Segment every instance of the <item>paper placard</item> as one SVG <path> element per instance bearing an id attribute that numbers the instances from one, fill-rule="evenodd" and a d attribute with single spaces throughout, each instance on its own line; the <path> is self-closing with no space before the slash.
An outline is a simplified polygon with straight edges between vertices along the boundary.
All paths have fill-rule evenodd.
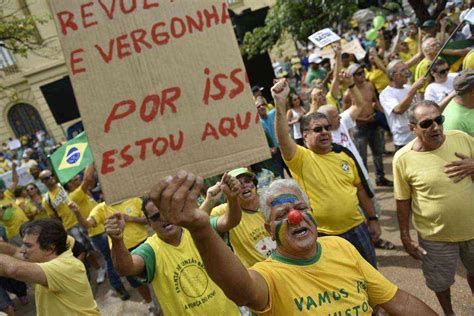
<path id="1" fill-rule="evenodd" d="M 474 24 L 474 8 L 471 8 L 466 15 L 463 20 L 467 21 L 471 24 Z"/>
<path id="2" fill-rule="evenodd" d="M 34 179 L 29 172 L 29 168 L 28 166 L 25 166 L 21 167 L 17 167 L 17 171 L 19 179 L 19 181 L 18 185 L 23 186 L 25 186 L 30 183 L 34 181 Z M 12 181 L 12 171 L 9 171 L 2 174 L 0 174 L 0 176 L 3 180 L 4 181 L 7 188 L 11 187 Z"/>
<path id="3" fill-rule="evenodd" d="M 10 150 L 15 150 L 19 148 L 21 148 L 21 143 L 18 139 L 14 139 L 8 142 L 8 146 Z"/>
<path id="4" fill-rule="evenodd" d="M 163 177 L 184 169 L 204 177 L 215 175 L 236 167 L 245 166 L 271 157 L 263 131 L 258 120 L 248 81 L 225 1 L 202 0 L 198 1 L 141 0 L 131 1 L 76 1 L 50 0 L 51 6 L 79 108 L 107 204 L 144 194 Z"/>
<path id="5" fill-rule="evenodd" d="M 352 40 L 352 41 L 342 45 L 341 48 L 341 52 L 344 53 L 348 53 L 353 54 L 356 56 L 357 60 L 361 60 L 366 57 L 366 52 L 362 46 L 361 45 L 358 39 L 357 39 Z M 334 53 L 333 49 L 329 48 L 323 50 L 321 50 L 320 53 L 321 58 L 328 58 L 333 59 L 334 57 Z"/>
<path id="6" fill-rule="evenodd" d="M 308 37 L 309 40 L 319 47 L 322 48 L 330 44 L 340 40 L 341 38 L 329 28 L 326 28 L 315 33 Z"/>

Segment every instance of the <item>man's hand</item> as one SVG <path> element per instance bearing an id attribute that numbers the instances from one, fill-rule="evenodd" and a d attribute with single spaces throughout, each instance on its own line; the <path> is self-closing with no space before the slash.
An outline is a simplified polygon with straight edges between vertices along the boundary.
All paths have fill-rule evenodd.
<path id="1" fill-rule="evenodd" d="M 71 201 L 70 200 L 67 204 L 70 209 L 75 213 L 76 213 L 80 212 L 79 207 L 75 202 Z"/>
<path id="2" fill-rule="evenodd" d="M 191 173 L 184 171 L 180 171 L 174 176 L 169 176 L 163 179 L 156 185 L 152 189 L 149 195 L 151 200 L 155 203 L 164 219 L 172 224 L 181 226 L 191 231 L 196 231 L 209 225 L 209 215 L 197 207 L 197 199 L 203 184 L 202 178 L 198 177 Z"/>
<path id="3" fill-rule="evenodd" d="M 123 239 L 123 233 L 125 226 L 124 214 L 122 213 L 116 212 L 105 220 L 104 226 L 107 233 L 112 239 L 119 240 Z"/>
<path id="4" fill-rule="evenodd" d="M 279 107 L 286 107 L 286 102 L 287 104 L 288 97 L 290 90 L 287 82 L 286 79 L 281 79 L 271 88 L 271 92 L 273 97 L 275 101 L 275 105 Z"/>
<path id="5" fill-rule="evenodd" d="M 241 191 L 241 185 L 239 180 L 238 180 L 234 177 L 232 177 L 226 173 L 225 173 L 222 178 L 220 182 L 221 183 L 221 187 L 228 200 L 238 198 L 239 195 Z"/>
<path id="6" fill-rule="evenodd" d="M 211 201 L 215 202 L 219 201 L 222 196 L 223 192 L 221 188 L 221 182 L 217 182 L 216 184 L 211 187 L 209 187 L 206 193 L 206 197 Z"/>
<path id="7" fill-rule="evenodd" d="M 424 86 L 428 79 L 426 78 L 428 77 L 423 76 L 413 83 L 412 88 L 416 90 L 418 90 Z"/>
<path id="8" fill-rule="evenodd" d="M 348 73 L 344 72 L 340 72 L 338 75 L 339 81 L 348 86 L 354 84 L 353 76 Z"/>
<path id="9" fill-rule="evenodd" d="M 409 237 L 402 237 L 401 240 L 406 252 L 411 256 L 416 259 L 419 260 L 423 260 L 423 257 L 427 255 L 427 251 L 420 247 L 418 243 L 413 240 Z"/>
<path id="10" fill-rule="evenodd" d="M 448 176 L 450 178 L 454 180 L 454 183 L 458 183 L 466 177 L 470 176 L 474 176 L 474 159 L 460 153 L 455 152 L 455 155 L 462 160 L 453 161 L 445 166 L 445 172 Z"/>
<path id="11" fill-rule="evenodd" d="M 381 228 L 379 223 L 378 220 L 369 220 L 368 223 L 368 230 L 371 237 L 372 241 L 376 241 L 380 238 L 381 234 Z"/>

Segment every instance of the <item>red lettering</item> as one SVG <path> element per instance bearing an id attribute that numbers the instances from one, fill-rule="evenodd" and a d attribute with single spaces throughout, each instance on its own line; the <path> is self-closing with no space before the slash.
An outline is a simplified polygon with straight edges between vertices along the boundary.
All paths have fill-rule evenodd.
<path id="1" fill-rule="evenodd" d="M 224 2 L 222 4 L 221 22 L 221 24 L 226 24 L 229 19 L 230 21 L 230 15 L 228 13 L 228 9 L 227 4 L 228 3 Z"/>
<path id="2" fill-rule="evenodd" d="M 260 122 L 260 117 L 257 111 L 255 118 L 255 124 L 259 124 Z"/>
<path id="3" fill-rule="evenodd" d="M 218 135 L 217 131 L 212 124 L 208 123 L 206 123 L 205 129 L 201 138 L 202 141 L 205 141 L 209 136 L 213 136 L 217 141 L 219 139 L 219 135 Z"/>
<path id="4" fill-rule="evenodd" d="M 67 36 L 68 31 L 69 27 L 72 31 L 76 31 L 78 28 L 77 24 L 74 21 L 74 15 L 72 12 L 68 11 L 62 11 L 57 13 L 57 19 L 58 19 L 62 34 Z"/>
<path id="5" fill-rule="evenodd" d="M 211 98 L 215 101 L 222 99 L 225 96 L 226 92 L 226 88 L 225 86 L 221 84 L 220 79 L 227 79 L 228 77 L 227 75 L 223 74 L 218 74 L 214 77 L 213 82 L 214 86 L 219 90 L 219 93 L 215 94 L 211 94 Z"/>
<path id="6" fill-rule="evenodd" d="M 91 12 L 86 12 L 86 8 L 93 6 L 93 2 L 90 2 L 80 5 L 81 15 L 82 19 L 82 23 L 85 29 L 86 28 L 99 24 L 98 23 L 97 21 L 89 21 L 91 22 L 86 21 L 87 18 L 92 17 L 95 15 Z"/>
<path id="7" fill-rule="evenodd" d="M 206 81 L 205 85 L 204 94 L 202 99 L 205 105 L 208 105 L 209 101 L 210 91 L 210 78 L 208 77 L 210 73 L 210 72 L 209 68 L 205 68 L 204 71 L 204 72 L 206 75 Z"/>
<path id="8" fill-rule="evenodd" d="M 141 146 L 140 157 L 141 160 L 145 160 L 146 158 L 146 145 L 153 142 L 153 138 L 147 138 L 135 142 L 135 145 L 140 146 Z"/>
<path id="9" fill-rule="evenodd" d="M 112 60 L 113 56 L 113 50 L 115 41 L 116 40 L 112 38 L 109 42 L 108 52 L 105 52 L 102 47 L 97 44 L 93 46 L 99 51 L 100 55 L 104 61 L 104 62 L 108 64 Z"/>
<path id="10" fill-rule="evenodd" d="M 159 157 L 165 153 L 168 147 L 168 141 L 167 139 L 162 137 L 158 137 L 153 143 L 152 148 L 154 154 Z M 160 150 L 158 146 L 161 141 L 163 144 L 163 146 Z"/>
<path id="11" fill-rule="evenodd" d="M 118 152 L 115 150 L 110 150 L 103 153 L 101 169 L 101 174 L 103 174 L 104 175 L 114 171 L 115 169 L 113 166 L 114 161 L 115 163 L 114 155 Z"/>
<path id="12" fill-rule="evenodd" d="M 230 77 L 231 81 L 235 84 L 236 87 L 230 91 L 229 95 L 230 99 L 232 99 L 244 91 L 244 85 L 243 83 L 237 76 L 238 73 L 242 72 L 242 69 L 240 68 L 236 68 L 238 69 L 235 69 L 231 72 Z"/>
<path id="13" fill-rule="evenodd" d="M 172 113 L 176 113 L 177 111 L 176 106 L 174 103 L 181 95 L 181 89 L 178 87 L 172 87 L 162 91 L 162 104 L 160 112 L 162 116 L 164 114 L 165 106 L 166 105 L 168 105 L 171 109 Z"/>
<path id="14" fill-rule="evenodd" d="M 168 33 L 166 32 L 158 32 L 159 27 L 165 27 L 167 23 L 161 22 L 157 22 L 159 23 L 155 23 L 152 27 L 151 33 L 151 37 L 153 41 L 156 45 L 164 45 L 168 43 L 170 37 Z"/>
<path id="15" fill-rule="evenodd" d="M 252 115 L 250 111 L 246 113 L 245 117 L 245 121 L 246 122 L 242 123 L 241 115 L 239 114 L 237 114 L 236 118 L 236 122 L 239 129 L 244 130 L 248 129 L 250 124 L 251 118 Z"/>
<path id="16" fill-rule="evenodd" d="M 178 143 L 175 143 L 174 135 L 171 134 L 170 137 L 170 145 L 171 149 L 175 151 L 179 151 L 182 147 L 184 142 L 184 134 L 180 129 L 179 134 Z"/>
<path id="17" fill-rule="evenodd" d="M 214 24 L 217 25 L 219 24 L 219 16 L 217 10 L 217 9 L 213 4 L 212 8 L 212 12 L 210 12 L 206 9 L 203 10 L 206 21 L 206 27 L 210 28 L 211 26 L 212 21 L 210 20 L 213 20 Z"/>
<path id="18" fill-rule="evenodd" d="M 155 8 L 159 7 L 159 3 L 148 3 L 148 0 L 144 0 L 143 7 L 144 10 L 149 10 L 147 9 Z"/>
<path id="19" fill-rule="evenodd" d="M 73 76 L 83 72 L 86 72 L 86 68 L 82 67 L 80 67 L 76 68 L 79 63 L 83 62 L 83 59 L 84 58 L 75 56 L 84 52 L 84 50 L 82 49 L 78 49 L 70 52 L 70 65 Z"/>
<path id="20" fill-rule="evenodd" d="M 158 112 L 158 109 L 160 105 L 160 97 L 157 95 L 153 94 L 153 95 L 146 96 L 142 103 L 140 110 L 140 115 L 141 119 L 145 122 L 149 122 L 155 118 Z M 147 106 L 148 103 L 150 103 L 153 105 L 149 114 L 146 114 Z"/>
<path id="21" fill-rule="evenodd" d="M 111 4 L 110 5 L 110 9 L 105 5 L 103 4 L 102 0 L 97 0 L 99 4 L 102 8 L 104 12 L 105 12 L 109 19 L 113 19 L 115 7 L 115 4 L 116 0 L 112 0 Z"/>
<path id="22" fill-rule="evenodd" d="M 128 14 L 131 13 L 136 10 L 137 5 L 136 0 L 131 0 L 132 3 L 130 8 L 125 8 L 125 1 L 123 0 L 120 1 L 120 6 L 121 10 L 124 14 Z"/>
<path id="23" fill-rule="evenodd" d="M 235 124 L 234 119 L 229 117 L 224 117 L 226 118 L 222 118 L 219 125 L 219 130 L 220 134 L 226 137 L 226 136 L 231 135 L 235 138 L 237 138 L 238 135 L 237 134 L 235 131 Z"/>
<path id="24" fill-rule="evenodd" d="M 175 17 L 174 16 L 171 20 L 171 28 L 170 30 L 173 37 L 178 38 L 183 37 L 186 31 L 186 27 L 183 20 L 179 18 Z M 180 28 L 179 33 L 177 29 L 178 27 L 178 23 Z"/>
<path id="25" fill-rule="evenodd" d="M 145 30 L 141 29 L 133 30 L 130 34 L 134 48 L 137 53 L 141 53 L 142 49 L 140 45 L 141 44 L 147 48 L 150 49 L 152 48 L 152 45 L 146 41 L 145 42 L 145 38 L 147 34 Z"/>
<path id="26" fill-rule="evenodd" d="M 190 33 L 192 34 L 194 29 L 199 30 L 197 31 L 202 32 L 203 30 L 204 23 L 203 21 L 203 17 L 201 11 L 196 11 L 198 20 L 197 22 L 195 19 L 188 15 L 186 15 L 186 19 L 188 24 L 189 32 Z"/>
<path id="27" fill-rule="evenodd" d="M 120 155 L 120 156 L 125 162 L 119 165 L 120 168 L 124 168 L 129 166 L 130 165 L 134 162 L 134 157 L 127 153 L 131 147 L 131 145 L 127 145 L 121 150 Z"/>
<path id="28" fill-rule="evenodd" d="M 123 42 L 127 40 L 128 35 L 126 34 L 119 36 L 116 38 L 118 58 L 121 59 L 122 59 L 128 56 L 132 55 L 131 49 L 130 51 L 131 45 L 127 42 Z"/>
<path id="29" fill-rule="evenodd" d="M 112 111 L 107 118 L 107 119 L 104 126 L 104 132 L 107 133 L 110 131 L 110 127 L 112 122 L 123 118 L 129 115 L 134 112 L 136 108 L 136 103 L 132 100 L 125 100 L 118 103 L 114 104 Z M 122 112 L 118 112 L 119 109 L 124 106 L 128 108 L 126 110 Z"/>

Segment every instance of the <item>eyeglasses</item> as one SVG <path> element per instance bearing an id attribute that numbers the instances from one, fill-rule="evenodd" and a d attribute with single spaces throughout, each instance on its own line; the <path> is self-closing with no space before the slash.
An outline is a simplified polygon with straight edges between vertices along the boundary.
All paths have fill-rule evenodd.
<path id="1" fill-rule="evenodd" d="M 439 70 L 436 72 L 440 75 L 444 75 L 443 76 L 447 74 L 449 70 L 450 69 L 441 69 L 443 70 Z"/>
<path id="2" fill-rule="evenodd" d="M 154 222 L 158 221 L 159 219 L 160 221 L 160 217 L 161 217 L 159 212 L 156 213 L 148 217 L 149 219 L 150 220 Z"/>
<path id="3" fill-rule="evenodd" d="M 311 130 L 314 131 L 316 133 L 320 133 L 324 130 L 323 129 L 328 132 L 331 130 L 332 126 L 333 125 L 327 124 L 329 125 L 317 126 Z"/>
<path id="4" fill-rule="evenodd" d="M 51 179 L 52 178 L 51 174 L 50 176 L 41 177 L 40 180 L 43 182 Z"/>
<path id="5" fill-rule="evenodd" d="M 27 187 L 26 189 L 27 191 L 31 191 L 37 189 L 34 187 Z"/>
<path id="6" fill-rule="evenodd" d="M 364 71 L 360 71 L 355 73 L 354 72 L 354 76 L 360 76 L 365 75 L 365 72 Z"/>
<path id="7" fill-rule="evenodd" d="M 439 116 L 433 119 L 430 119 L 424 120 L 418 123 L 419 127 L 423 129 L 426 129 L 432 126 L 435 121 L 437 125 L 441 125 L 444 123 L 445 117 L 442 115 Z"/>

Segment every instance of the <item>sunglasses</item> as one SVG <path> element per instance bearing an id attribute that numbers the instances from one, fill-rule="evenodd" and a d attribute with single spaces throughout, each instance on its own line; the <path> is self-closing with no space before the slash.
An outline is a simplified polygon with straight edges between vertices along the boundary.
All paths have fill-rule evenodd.
<path id="1" fill-rule="evenodd" d="M 445 117 L 442 115 L 439 116 L 433 119 L 430 119 L 424 120 L 418 123 L 419 127 L 423 129 L 426 129 L 432 126 L 435 121 L 437 125 L 441 125 L 444 123 Z"/>
<path id="2" fill-rule="evenodd" d="M 46 181 L 51 179 L 53 177 L 51 176 L 46 176 L 39 179 L 42 181 Z"/>
<path id="3" fill-rule="evenodd" d="M 331 130 L 332 126 L 333 125 L 327 124 L 329 125 L 317 126 L 311 130 L 314 131 L 316 133 L 320 133 L 324 130 L 323 129 L 328 132 Z"/>
<path id="4" fill-rule="evenodd" d="M 444 70 L 439 70 L 436 72 L 440 75 L 446 75 L 448 73 L 449 69 L 442 69 Z"/>
<path id="5" fill-rule="evenodd" d="M 156 221 L 160 220 L 160 216 L 161 217 L 159 212 L 156 213 L 148 217 L 150 221 L 156 222 Z"/>

